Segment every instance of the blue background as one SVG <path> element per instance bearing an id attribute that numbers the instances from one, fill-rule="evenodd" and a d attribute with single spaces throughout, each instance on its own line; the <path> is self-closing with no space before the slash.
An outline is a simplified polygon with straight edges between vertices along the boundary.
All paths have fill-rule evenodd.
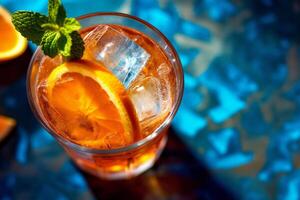
<path id="1" fill-rule="evenodd" d="M 69 16 L 76 16 L 92 12 L 107 11 L 117 11 L 133 14 L 151 23 L 165 34 L 178 51 L 185 73 L 185 87 L 182 104 L 172 124 L 175 130 L 200 162 L 204 162 L 215 176 L 242 199 L 277 199 L 296 200 L 300 199 L 300 75 L 300 50 L 299 45 L 300 15 L 300 1 L 257 0 L 253 1 L 224 0 L 178 1 L 135 0 L 129 1 L 124 0 L 104 1 L 62 0 Z M 56 142 L 42 129 L 33 117 L 26 100 L 25 83 L 25 75 L 9 85 L 0 87 L 0 112 L 18 120 L 17 133 L 20 139 L 16 143 L 13 161 L 6 162 L 5 157 L 0 162 L 0 199 L 45 199 L 45 193 L 49 199 L 93 199 L 86 182 L 73 166 Z M 32 10 L 47 13 L 47 1 L 15 0 L 1 0 L 1 5 L 13 12 L 17 10 Z"/>

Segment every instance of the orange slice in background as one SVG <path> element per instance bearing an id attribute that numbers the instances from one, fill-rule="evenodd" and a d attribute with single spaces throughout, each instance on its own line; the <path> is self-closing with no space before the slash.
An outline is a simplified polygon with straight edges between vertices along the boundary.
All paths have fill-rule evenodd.
<path id="1" fill-rule="evenodd" d="M 56 120 L 54 126 L 56 130 L 76 143 L 85 146 L 100 149 L 109 149 L 121 147 L 128 145 L 134 142 L 135 138 L 135 133 L 139 131 L 137 116 L 123 85 L 115 76 L 104 67 L 86 60 L 75 61 L 67 62 L 59 66 L 52 71 L 47 80 L 47 93 L 49 104 L 52 108 L 59 116 Z"/>
<path id="2" fill-rule="evenodd" d="M 13 59 L 23 54 L 27 47 L 27 41 L 14 27 L 14 26 L 11 21 L 11 17 L 8 11 L 4 9 L 4 8 L 0 6 L 0 62 L 1 62 Z"/>
<path id="3" fill-rule="evenodd" d="M 2 141 L 11 131 L 16 124 L 16 121 L 14 119 L 3 116 L 0 115 L 0 141 Z"/>

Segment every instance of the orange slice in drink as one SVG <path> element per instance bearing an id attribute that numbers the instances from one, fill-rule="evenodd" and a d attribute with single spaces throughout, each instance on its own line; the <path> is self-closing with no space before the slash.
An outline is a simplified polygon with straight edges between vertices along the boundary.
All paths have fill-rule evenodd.
<path id="1" fill-rule="evenodd" d="M 89 147 L 100 149 L 108 149 L 122 147 L 134 142 L 135 138 L 135 132 L 139 131 L 136 114 L 123 85 L 115 76 L 102 66 L 86 60 L 67 62 L 59 66 L 52 71 L 47 80 L 47 92 L 49 104 L 59 116 L 56 120 L 55 126 L 62 134 L 78 144 Z"/>
<path id="2" fill-rule="evenodd" d="M 0 62 L 10 60 L 19 56 L 25 52 L 27 45 L 27 41 L 20 33 L 16 31 L 11 21 L 11 17 L 9 13 L 4 8 L 0 6 L 0 58 Z"/>
<path id="3" fill-rule="evenodd" d="M 16 124 L 16 121 L 15 120 L 4 116 L 0 116 L 0 141 L 2 141 L 11 131 Z"/>

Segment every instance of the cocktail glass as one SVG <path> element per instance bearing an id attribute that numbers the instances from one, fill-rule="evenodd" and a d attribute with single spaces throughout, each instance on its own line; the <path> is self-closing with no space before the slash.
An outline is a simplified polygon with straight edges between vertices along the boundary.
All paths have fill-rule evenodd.
<path id="1" fill-rule="evenodd" d="M 54 130 L 40 105 L 39 88 L 40 84 L 39 79 L 41 65 L 45 65 L 45 57 L 39 47 L 33 57 L 29 69 L 27 79 L 27 86 L 29 102 L 34 113 L 40 122 L 44 127 L 59 143 L 78 166 L 83 170 L 96 176 L 107 179 L 119 179 L 133 177 L 143 172 L 151 167 L 158 158 L 166 144 L 167 138 L 167 132 L 171 122 L 179 106 L 183 92 L 183 74 L 181 64 L 177 54 L 175 50 L 165 36 L 154 27 L 148 23 L 136 17 L 120 13 L 95 13 L 93 14 L 85 15 L 77 18 L 82 26 L 82 30 L 87 30 L 100 25 L 104 25 L 128 28 L 132 40 L 141 41 L 150 39 L 152 43 L 150 45 L 159 47 L 162 51 L 167 61 L 167 67 L 156 66 L 152 66 L 151 70 L 157 69 L 157 74 L 156 80 L 163 81 L 169 80 L 168 85 L 169 98 L 164 100 L 164 105 L 167 105 L 166 111 L 160 110 L 166 114 L 158 120 L 154 117 L 149 119 L 140 121 L 142 137 L 131 144 L 126 146 L 110 149 L 104 149 L 92 148 L 81 145 L 65 137 Z M 148 45 L 148 49 L 150 56 L 156 56 L 154 51 L 152 52 Z M 56 63 L 55 59 L 46 58 L 50 61 Z M 146 77 L 138 77 L 143 81 Z M 135 90 L 129 87 L 129 90 Z"/>

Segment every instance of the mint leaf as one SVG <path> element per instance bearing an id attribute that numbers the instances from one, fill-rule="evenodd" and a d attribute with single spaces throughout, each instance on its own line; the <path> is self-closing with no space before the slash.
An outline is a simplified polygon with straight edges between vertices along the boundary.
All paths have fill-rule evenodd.
<path id="1" fill-rule="evenodd" d="M 18 11 L 12 14 L 12 21 L 16 29 L 25 37 L 38 45 L 40 44 L 42 37 L 45 32 L 45 30 L 40 26 L 43 24 L 48 23 L 48 17 L 41 14 L 35 12 L 23 11 Z"/>
<path id="2" fill-rule="evenodd" d="M 71 54 L 70 58 L 73 59 L 79 59 L 83 56 L 84 48 L 84 43 L 80 35 L 77 31 L 73 31 L 70 35 L 72 39 Z"/>
<path id="3" fill-rule="evenodd" d="M 59 25 L 62 26 L 66 17 L 66 13 L 64 8 L 62 4 L 61 5 L 61 0 L 49 0 L 48 3 L 48 11 L 49 19 L 50 21 Z"/>
<path id="4" fill-rule="evenodd" d="M 42 39 L 41 43 L 43 52 L 47 55 L 53 58 L 54 57 L 58 54 L 59 51 L 58 46 L 58 40 L 59 40 L 61 36 L 60 32 L 52 31 L 46 31 L 42 38 Z"/>
<path id="5" fill-rule="evenodd" d="M 64 32 L 61 36 L 61 37 L 58 42 L 58 45 L 59 53 L 65 57 L 69 58 L 71 55 L 72 39 L 72 38 L 69 34 L 65 33 Z"/>
<path id="6" fill-rule="evenodd" d="M 79 30 L 81 26 L 79 22 L 74 18 L 66 18 L 64 22 L 64 27 L 67 33 L 73 33 L 71 32 L 75 31 Z"/>
<path id="7" fill-rule="evenodd" d="M 60 27 L 56 24 L 52 23 L 44 23 L 46 24 L 42 24 L 41 27 L 46 30 L 59 31 Z"/>
<path id="8" fill-rule="evenodd" d="M 64 8 L 60 0 L 49 0 L 48 5 L 48 17 L 38 13 L 25 11 L 18 11 L 12 15 L 13 19 L 13 23 L 18 31 L 25 37 L 38 45 L 41 45 L 43 50 L 44 54 L 54 58 L 58 53 L 69 59 L 78 59 L 82 57 L 84 50 L 84 43 L 79 33 L 77 32 L 80 28 L 80 23 L 74 18 L 66 18 L 66 13 Z"/>

